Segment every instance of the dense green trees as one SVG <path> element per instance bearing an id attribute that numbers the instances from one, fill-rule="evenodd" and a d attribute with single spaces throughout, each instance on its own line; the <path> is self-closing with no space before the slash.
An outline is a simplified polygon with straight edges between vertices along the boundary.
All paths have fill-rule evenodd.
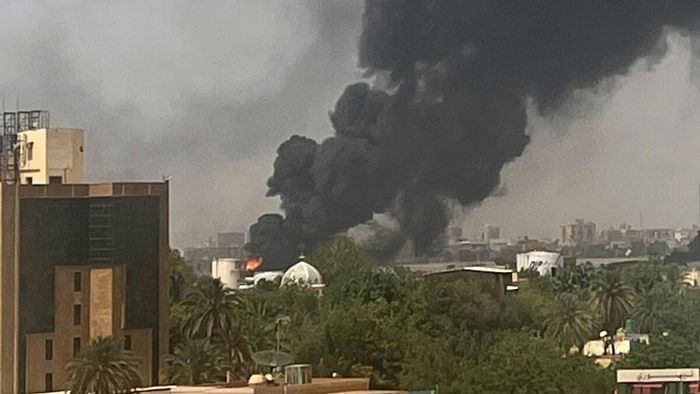
<path id="1" fill-rule="evenodd" d="M 186 385 L 198 385 L 202 383 L 220 381 L 224 379 L 226 364 L 226 354 L 219 346 L 212 344 L 209 340 L 202 338 L 192 338 L 177 344 L 171 354 L 166 357 L 166 373 L 171 383 Z"/>
<path id="2" fill-rule="evenodd" d="M 140 386 L 141 380 L 138 370 L 140 362 L 129 352 L 124 350 L 122 341 L 114 337 L 98 337 L 90 342 L 67 366 L 68 378 L 68 389 L 71 393 L 82 394 L 87 394 L 91 393 L 98 394 L 127 393 L 133 388 Z"/>
<path id="3" fill-rule="evenodd" d="M 556 278 L 532 277 L 522 283 L 518 292 L 506 294 L 492 282 L 471 277 L 452 279 L 425 278 L 394 266 L 374 267 L 369 259 L 351 240 L 339 236 L 314 252 L 307 260 L 319 268 L 328 283 L 323 296 L 310 289 L 267 282 L 237 294 L 208 278 L 189 283 L 173 279 L 183 291 L 172 291 L 173 353 L 168 359 L 171 382 L 201 383 L 221 380 L 227 371 L 239 379 L 262 369 L 251 362 L 250 353 L 275 348 L 275 322 L 283 317 L 288 322 L 280 332 L 280 349 L 293 355 L 295 362 L 311 363 L 315 375 L 370 376 L 373 387 L 430 389 L 438 385 L 441 393 L 511 392 L 609 392 L 613 382 L 613 370 L 598 368 L 591 359 L 569 351 L 597 338 L 601 329 L 614 333 L 632 318 L 634 330 L 653 333 L 650 346 L 637 345 L 621 365 L 653 367 L 696 362 L 691 350 L 700 340 L 700 293 L 684 287 L 682 267 L 657 262 L 621 268 L 596 268 L 588 264 L 561 268 Z M 678 357 L 670 353 L 659 356 L 668 343 Z"/>

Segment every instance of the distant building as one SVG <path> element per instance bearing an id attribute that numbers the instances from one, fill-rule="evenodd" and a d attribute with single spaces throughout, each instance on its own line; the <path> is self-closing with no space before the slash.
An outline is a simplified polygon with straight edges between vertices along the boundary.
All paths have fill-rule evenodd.
<path id="1" fill-rule="evenodd" d="M 430 272 L 423 275 L 427 278 L 451 279 L 470 278 L 479 278 L 489 281 L 497 294 L 503 294 L 508 291 L 512 291 L 517 290 L 518 274 L 511 269 L 489 266 L 469 266 Z"/>
<path id="2" fill-rule="evenodd" d="M 239 247 L 245 244 L 245 233 L 241 232 L 221 232 L 217 234 L 217 245 L 215 246 L 222 247 Z"/>
<path id="3" fill-rule="evenodd" d="M 596 225 L 592 222 L 587 222 L 582 219 L 576 219 L 575 223 L 561 226 L 561 240 L 563 244 L 571 246 L 576 246 L 584 244 L 591 244 L 597 242 L 596 231 Z"/>
<path id="4" fill-rule="evenodd" d="M 489 242 L 492 240 L 500 239 L 501 231 L 500 227 L 488 224 L 484 224 L 481 228 L 479 234 L 479 240 L 483 242 Z"/>
<path id="5" fill-rule="evenodd" d="M 516 263 L 517 271 L 520 272 L 530 270 L 534 270 L 540 275 L 556 275 L 556 270 L 562 267 L 564 263 L 564 257 L 560 253 L 543 251 L 531 251 L 529 252 L 516 254 Z"/>
<path id="6" fill-rule="evenodd" d="M 242 260 L 244 257 L 244 233 L 240 232 L 226 232 L 217 234 L 217 244 L 210 243 L 202 247 L 188 247 L 183 250 L 183 257 L 192 264 L 194 269 L 199 273 L 203 275 L 211 275 L 212 261 L 218 259 L 229 259 Z"/>

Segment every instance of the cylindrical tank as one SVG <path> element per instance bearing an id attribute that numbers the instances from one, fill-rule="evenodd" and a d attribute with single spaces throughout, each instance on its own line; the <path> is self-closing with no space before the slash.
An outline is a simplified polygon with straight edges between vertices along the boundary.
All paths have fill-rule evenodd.
<path id="1" fill-rule="evenodd" d="M 240 277 L 240 272 L 239 268 L 240 264 L 239 260 L 231 258 L 219 258 L 212 261 L 212 277 L 219 278 L 224 285 L 232 289 L 238 289 L 238 281 Z"/>
<path id="2" fill-rule="evenodd" d="M 285 382 L 288 384 L 307 384 L 312 382 L 312 374 L 311 365 L 307 364 L 293 364 L 285 367 Z"/>

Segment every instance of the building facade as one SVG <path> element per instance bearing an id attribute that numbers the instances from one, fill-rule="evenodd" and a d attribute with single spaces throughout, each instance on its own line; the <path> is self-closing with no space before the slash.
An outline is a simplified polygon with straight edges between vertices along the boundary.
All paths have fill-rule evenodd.
<path id="1" fill-rule="evenodd" d="M 19 170 L 21 184 L 45 184 L 78 183 L 83 182 L 83 170 L 84 133 L 82 129 L 66 128 L 43 128 L 20 131 L 17 135 L 19 148 Z"/>
<path id="2" fill-rule="evenodd" d="M 586 244 L 591 244 L 597 241 L 596 225 L 592 222 L 587 222 L 582 219 L 576 219 L 575 223 L 561 226 L 561 242 L 566 245 L 575 246 Z"/>
<path id="3" fill-rule="evenodd" d="M 60 184 L 36 185 L 0 184 L 0 393 L 21 393 L 63 389 L 66 382 L 65 365 L 93 338 L 110 335 L 119 337 L 141 362 L 141 375 L 145 385 L 156 383 L 164 357 L 168 352 L 168 287 L 169 265 L 168 212 L 168 182 L 154 183 Z"/>

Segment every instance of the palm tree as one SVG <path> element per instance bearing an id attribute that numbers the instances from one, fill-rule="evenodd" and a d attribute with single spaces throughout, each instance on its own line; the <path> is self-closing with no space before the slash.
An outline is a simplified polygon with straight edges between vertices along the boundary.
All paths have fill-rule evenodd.
<path id="1" fill-rule="evenodd" d="M 601 318 L 605 330 L 613 336 L 619 327 L 623 326 L 625 320 L 629 315 L 632 308 L 634 294 L 632 288 L 623 282 L 619 271 L 607 267 L 600 270 L 598 275 L 593 282 L 593 305 Z M 612 351 L 615 355 L 614 339 L 612 342 Z"/>
<path id="2" fill-rule="evenodd" d="M 632 317 L 635 323 L 636 329 L 640 332 L 655 333 L 660 331 L 663 327 L 665 311 L 667 311 L 668 303 L 658 292 L 652 291 L 637 293 L 637 301 L 632 312 Z"/>
<path id="3" fill-rule="evenodd" d="M 68 389 L 75 394 L 89 394 L 126 393 L 141 385 L 141 379 L 138 371 L 140 362 L 129 352 L 125 351 L 121 340 L 113 337 L 98 337 L 90 342 L 67 366 L 68 374 Z"/>
<path id="4" fill-rule="evenodd" d="M 545 321 L 546 332 L 548 336 L 555 338 L 559 344 L 568 351 L 573 346 L 577 347 L 581 352 L 583 346 L 593 333 L 593 317 L 591 313 L 589 305 L 585 298 L 573 293 L 561 293 L 557 298 L 553 309 Z"/>
<path id="5" fill-rule="evenodd" d="M 204 383 L 210 383 L 223 380 L 228 362 L 227 358 L 221 347 L 211 343 L 208 339 L 204 338 L 198 339 L 191 339 L 177 345 L 174 349 L 173 354 L 166 356 L 166 374 L 170 382 L 175 384 L 190 385 L 198 385 Z"/>
<path id="6" fill-rule="evenodd" d="M 178 250 L 171 250 L 170 255 L 170 263 L 171 267 L 170 272 L 169 283 L 170 299 L 171 305 L 179 303 L 183 300 L 188 289 L 196 283 L 197 275 L 192 267 L 180 254 Z"/>
<path id="7" fill-rule="evenodd" d="M 220 345 L 226 352 L 231 372 L 237 377 L 245 375 L 247 371 L 246 365 L 250 364 L 251 356 L 251 346 L 242 329 L 236 322 L 237 315 L 241 300 L 238 294 L 223 285 L 219 279 L 209 278 L 201 278 L 194 289 L 186 296 L 183 303 L 190 313 L 183 325 L 184 334 L 188 338 L 209 338 L 214 345 Z"/>
<path id="8" fill-rule="evenodd" d="M 227 337 L 234 327 L 235 321 L 235 309 L 239 302 L 239 296 L 229 288 L 225 287 L 219 279 L 211 278 L 201 278 L 197 283 L 194 289 L 187 294 L 183 303 L 190 313 L 184 324 L 184 330 L 189 337 L 208 337 L 217 336 L 221 338 Z"/>

